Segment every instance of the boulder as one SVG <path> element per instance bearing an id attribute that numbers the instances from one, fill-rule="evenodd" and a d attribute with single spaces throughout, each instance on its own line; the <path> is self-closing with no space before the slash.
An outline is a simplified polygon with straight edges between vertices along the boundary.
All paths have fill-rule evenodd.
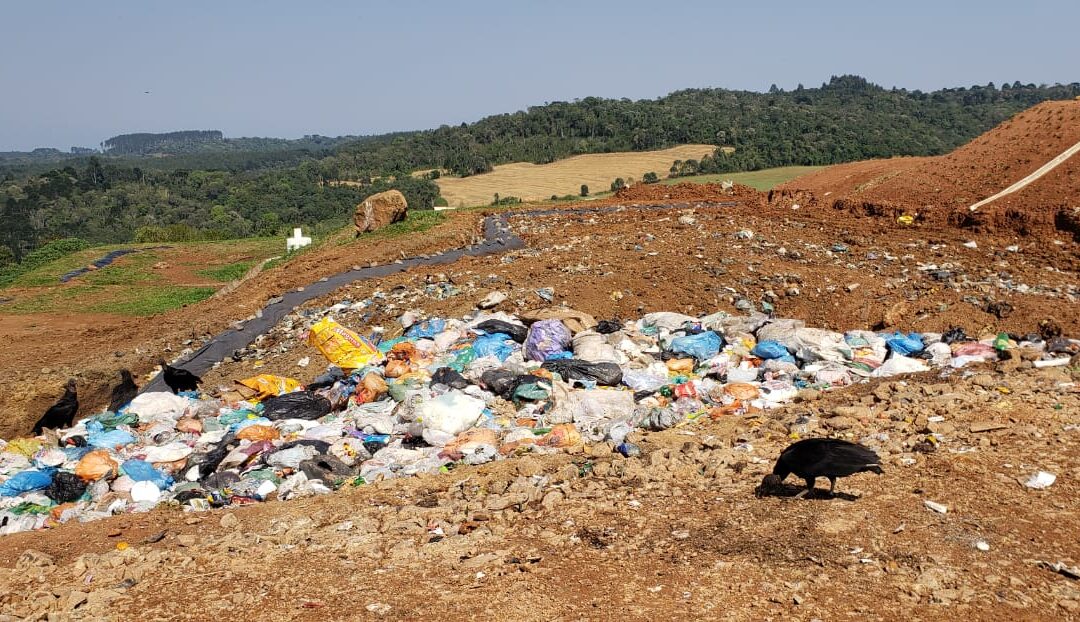
<path id="1" fill-rule="evenodd" d="M 397 190 L 390 190 L 372 195 L 357 205 L 354 216 L 354 222 L 357 234 L 375 231 L 385 226 L 405 219 L 407 212 L 407 202 L 403 194 Z"/>

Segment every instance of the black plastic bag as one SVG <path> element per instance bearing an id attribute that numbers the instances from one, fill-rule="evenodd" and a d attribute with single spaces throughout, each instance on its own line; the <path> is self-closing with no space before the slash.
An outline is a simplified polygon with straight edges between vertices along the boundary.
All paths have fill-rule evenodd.
<path id="1" fill-rule="evenodd" d="M 622 370 L 618 364 L 607 362 L 600 362 L 594 363 L 577 359 L 566 359 L 564 360 L 550 360 L 543 363 L 542 368 L 552 372 L 557 373 L 565 379 L 574 380 L 593 381 L 602 386 L 616 386 L 622 381 Z"/>
<path id="2" fill-rule="evenodd" d="M 274 421 L 286 419 L 296 419 L 315 420 L 331 412 L 332 408 L 330 401 L 309 391 L 299 391 L 269 398 L 263 401 L 264 409 L 262 415 L 267 418 Z"/>
<path id="3" fill-rule="evenodd" d="M 481 377 L 481 383 L 488 390 L 502 398 L 509 401 L 513 400 L 514 394 L 518 387 L 524 384 L 542 382 L 546 380 L 530 374 L 518 375 L 503 369 L 493 369 L 485 372 Z"/>
<path id="4" fill-rule="evenodd" d="M 622 323 L 617 320 L 602 320 L 599 321 L 595 330 L 601 334 L 611 334 L 623 329 Z"/>
<path id="5" fill-rule="evenodd" d="M 432 374 L 431 384 L 442 384 L 457 389 L 464 389 L 469 386 L 469 382 L 461 374 L 449 367 L 441 367 Z"/>
<path id="6" fill-rule="evenodd" d="M 496 319 L 489 319 L 477 325 L 475 328 L 483 331 L 489 334 L 500 333 L 506 334 L 514 341 L 518 343 L 524 343 L 527 337 L 528 331 L 527 327 Z"/>
<path id="7" fill-rule="evenodd" d="M 967 342 L 972 340 L 966 333 L 962 327 L 951 327 L 942 334 L 942 342 L 946 344 L 951 344 L 955 342 Z"/>
<path id="8" fill-rule="evenodd" d="M 47 496 L 58 504 L 73 502 L 83 496 L 86 489 L 86 484 L 74 473 L 62 471 L 56 473 L 50 485 L 46 488 L 45 493 Z"/>
<path id="9" fill-rule="evenodd" d="M 306 386 L 305 388 L 309 390 L 313 390 L 332 386 L 336 382 L 345 378 L 344 371 L 336 366 L 331 366 L 326 373 L 319 376 Z"/>

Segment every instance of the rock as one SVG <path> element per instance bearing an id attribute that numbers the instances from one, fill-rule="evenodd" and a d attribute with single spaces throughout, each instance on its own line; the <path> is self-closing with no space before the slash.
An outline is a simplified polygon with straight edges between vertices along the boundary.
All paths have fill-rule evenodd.
<path id="1" fill-rule="evenodd" d="M 1009 427 L 1007 424 L 992 422 L 978 422 L 971 424 L 970 429 L 971 433 L 979 433 L 992 431 L 996 430 L 1005 429 Z"/>
<path id="2" fill-rule="evenodd" d="M 832 409 L 832 413 L 834 416 L 845 417 L 849 417 L 857 419 L 868 419 L 872 417 L 872 412 L 870 408 L 866 406 L 838 406 Z"/>
<path id="3" fill-rule="evenodd" d="M 513 506 L 522 504 L 528 502 L 528 495 L 524 493 L 508 493 L 503 495 L 490 495 L 485 502 L 485 509 L 492 511 L 504 510 Z"/>
<path id="4" fill-rule="evenodd" d="M 64 605 L 67 610 L 72 610 L 87 602 L 88 598 L 88 594 L 80 591 L 72 591 L 67 598 Z"/>
<path id="5" fill-rule="evenodd" d="M 1074 613 L 1080 610 L 1080 601 L 1075 600 L 1071 599 L 1063 599 L 1058 601 L 1058 606 L 1067 611 Z"/>
<path id="6" fill-rule="evenodd" d="M 16 570 L 25 570 L 31 568 L 42 568 L 54 566 L 55 562 L 53 557 L 45 553 L 31 549 L 23 552 L 17 560 L 16 565 Z"/>
<path id="7" fill-rule="evenodd" d="M 987 389 L 995 387 L 997 383 L 991 375 L 987 374 L 978 374 L 972 378 L 971 382 L 976 386 Z"/>
<path id="8" fill-rule="evenodd" d="M 240 525 L 240 521 L 233 513 L 227 513 L 222 516 L 219 523 L 222 528 L 227 529 L 234 529 Z"/>
<path id="9" fill-rule="evenodd" d="M 858 421 L 852 417 L 844 416 L 834 416 L 825 420 L 824 423 L 827 427 L 838 430 L 844 430 L 852 428 L 858 425 Z"/>
<path id="10" fill-rule="evenodd" d="M 490 309 L 495 307 L 507 299 L 507 295 L 505 293 L 498 291 L 492 291 L 476 304 L 479 309 Z"/>
<path id="11" fill-rule="evenodd" d="M 354 224 L 358 234 L 377 230 L 392 223 L 401 221 L 406 217 L 408 207 L 407 202 L 403 194 L 397 190 L 390 190 L 370 196 L 357 205 L 354 215 Z"/>
<path id="12" fill-rule="evenodd" d="M 882 324 L 886 327 L 891 327 L 901 325 L 909 314 L 908 304 L 904 301 L 899 301 L 884 312 L 882 319 Z"/>
<path id="13" fill-rule="evenodd" d="M 556 506 L 564 500 L 565 496 L 560 490 L 553 490 L 544 495 L 541 505 L 545 508 L 550 509 Z"/>
<path id="14" fill-rule="evenodd" d="M 184 534 L 177 537 L 177 541 L 180 546 L 186 547 L 190 547 L 195 545 L 197 540 L 195 536 L 190 534 Z"/>
<path id="15" fill-rule="evenodd" d="M 798 402 L 806 402 L 815 401 L 821 398 L 822 394 L 821 390 L 811 389 L 802 389 L 797 394 L 795 400 Z"/>

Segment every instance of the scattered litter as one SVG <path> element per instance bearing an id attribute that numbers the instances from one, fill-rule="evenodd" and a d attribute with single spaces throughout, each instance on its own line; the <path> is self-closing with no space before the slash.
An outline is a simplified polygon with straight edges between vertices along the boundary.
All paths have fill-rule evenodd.
<path id="1" fill-rule="evenodd" d="M 942 514 L 945 514 L 949 511 L 946 505 L 929 500 L 924 500 L 924 506 L 929 509 L 935 512 Z"/>
<path id="2" fill-rule="evenodd" d="M 1045 471 L 1040 471 L 1030 476 L 1024 483 L 1025 486 L 1029 488 L 1039 490 L 1048 488 L 1056 482 L 1056 475 Z"/>

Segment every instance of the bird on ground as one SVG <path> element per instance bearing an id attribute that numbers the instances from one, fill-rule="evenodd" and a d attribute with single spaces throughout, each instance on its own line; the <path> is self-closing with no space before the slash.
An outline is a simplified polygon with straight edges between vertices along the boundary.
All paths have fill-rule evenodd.
<path id="1" fill-rule="evenodd" d="M 830 482 L 829 495 L 834 495 L 836 479 L 862 472 L 872 472 L 882 474 L 879 458 L 875 452 L 862 445 L 839 439 L 823 438 L 812 438 L 799 441 L 786 448 L 780 455 L 771 474 L 765 476 L 758 490 L 759 495 L 777 490 L 788 475 L 792 473 L 806 481 L 806 490 L 800 493 L 799 497 L 812 493 L 817 477 L 827 477 Z"/>
<path id="2" fill-rule="evenodd" d="M 71 426 L 79 406 L 76 390 L 76 383 L 75 379 L 69 379 L 65 386 L 65 393 L 54 405 L 49 408 L 33 427 L 34 436 L 41 434 L 45 428 L 54 429 Z"/>
<path id="3" fill-rule="evenodd" d="M 138 392 L 138 387 L 135 382 L 130 371 L 126 369 L 120 370 L 121 382 L 113 388 L 109 407 L 109 411 L 115 413 L 124 406 L 131 402 Z"/>
<path id="4" fill-rule="evenodd" d="M 163 370 L 163 379 L 166 384 L 175 395 L 182 391 L 194 391 L 198 390 L 198 386 L 201 382 L 201 378 L 184 369 L 168 365 L 164 360 L 160 360 L 159 363 Z"/>

